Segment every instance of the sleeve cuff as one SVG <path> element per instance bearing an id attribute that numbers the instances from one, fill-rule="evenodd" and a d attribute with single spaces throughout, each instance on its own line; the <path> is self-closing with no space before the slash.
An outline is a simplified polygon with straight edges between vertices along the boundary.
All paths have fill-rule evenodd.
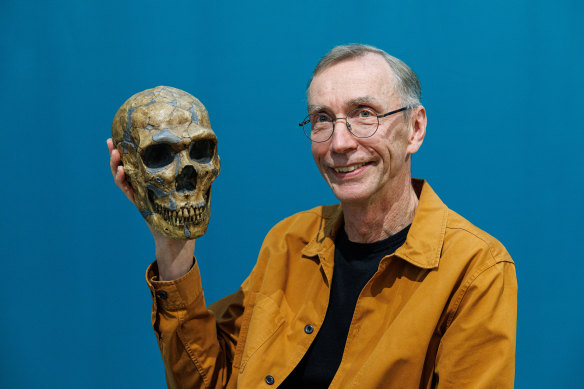
<path id="1" fill-rule="evenodd" d="M 169 311 L 175 311 L 180 309 L 184 309 L 198 299 L 202 297 L 203 293 L 200 274 L 196 259 L 194 259 L 194 263 L 191 269 L 184 275 L 176 280 L 168 281 L 158 281 L 158 271 L 157 262 L 155 261 L 146 269 L 146 280 L 155 304 L 160 308 Z"/>

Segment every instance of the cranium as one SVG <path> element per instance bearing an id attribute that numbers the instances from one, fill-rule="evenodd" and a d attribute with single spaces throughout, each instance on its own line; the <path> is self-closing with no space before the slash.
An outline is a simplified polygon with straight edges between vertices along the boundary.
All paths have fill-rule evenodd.
<path id="1" fill-rule="evenodd" d="M 203 235 L 206 231 L 210 215 L 211 185 L 220 172 L 220 161 L 217 152 L 217 138 L 211 127 L 207 111 L 200 101 L 184 91 L 170 87 L 160 86 L 133 95 L 120 108 L 113 119 L 112 134 L 115 147 L 119 150 L 127 179 L 133 189 L 136 205 L 142 215 L 150 225 L 168 237 L 176 239 L 193 239 Z"/>

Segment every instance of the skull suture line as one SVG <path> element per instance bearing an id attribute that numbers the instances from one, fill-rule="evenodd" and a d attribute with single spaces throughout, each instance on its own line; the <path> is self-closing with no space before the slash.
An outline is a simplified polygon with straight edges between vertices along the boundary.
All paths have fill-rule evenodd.
<path id="1" fill-rule="evenodd" d="M 119 150 L 127 179 L 133 189 L 136 206 L 150 225 L 168 237 L 176 239 L 194 239 L 201 236 L 206 232 L 210 215 L 211 184 L 220 172 L 220 161 L 217 152 L 217 138 L 211 127 L 207 111 L 200 101 L 184 91 L 170 87 L 160 86 L 133 95 L 121 106 L 114 118 L 112 129 L 112 135 L 115 147 Z"/>

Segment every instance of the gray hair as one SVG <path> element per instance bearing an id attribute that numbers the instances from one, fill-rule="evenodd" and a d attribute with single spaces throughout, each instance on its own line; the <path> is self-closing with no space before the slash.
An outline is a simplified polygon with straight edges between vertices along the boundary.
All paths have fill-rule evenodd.
<path id="1" fill-rule="evenodd" d="M 369 45 L 357 44 L 350 44 L 346 45 L 339 45 L 330 50 L 326 55 L 321 58 L 313 72 L 308 84 L 308 89 L 315 76 L 324 70 L 340 62 L 351 59 L 363 56 L 369 53 L 381 55 L 387 62 L 394 73 L 396 81 L 394 87 L 400 98 L 402 105 L 421 105 L 421 86 L 418 78 L 411 68 L 402 61 L 390 55 L 382 50 Z M 406 110 L 406 119 L 409 113 Z M 307 100 L 309 97 L 307 88 Z"/>

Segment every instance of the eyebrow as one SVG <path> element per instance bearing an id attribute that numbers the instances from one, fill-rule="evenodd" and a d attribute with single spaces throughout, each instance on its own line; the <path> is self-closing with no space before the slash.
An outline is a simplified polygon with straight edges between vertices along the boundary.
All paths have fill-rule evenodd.
<path id="1" fill-rule="evenodd" d="M 374 98 L 370 96 L 361 96 L 363 97 L 358 97 L 348 101 L 346 104 L 347 107 L 355 107 L 365 105 L 377 105 L 377 100 Z"/>
<path id="2" fill-rule="evenodd" d="M 351 109 L 357 107 L 365 105 L 379 105 L 376 99 L 370 96 L 361 96 L 347 101 L 344 105 L 347 109 Z M 325 111 L 330 111 L 330 107 L 323 105 L 314 105 L 308 104 L 308 113 L 311 114 L 316 112 Z"/>

